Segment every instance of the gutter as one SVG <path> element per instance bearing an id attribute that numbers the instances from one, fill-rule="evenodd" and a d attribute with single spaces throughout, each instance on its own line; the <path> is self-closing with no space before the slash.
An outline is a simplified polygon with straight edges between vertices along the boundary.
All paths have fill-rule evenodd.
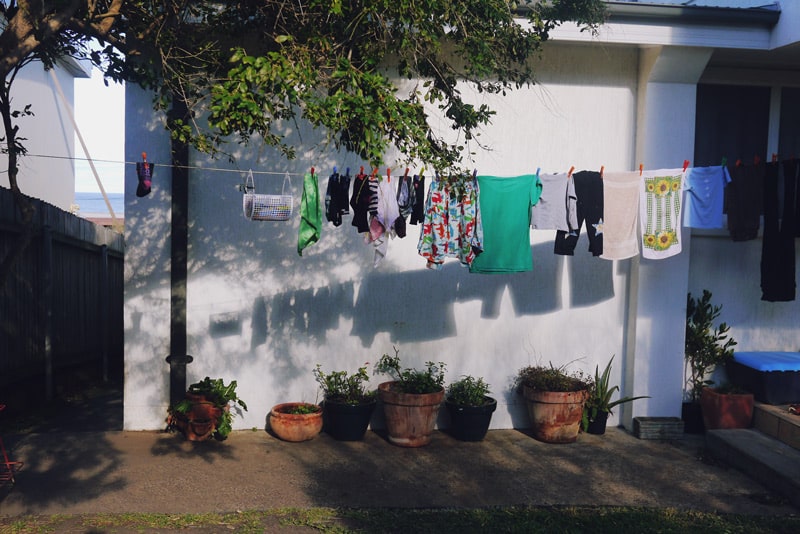
<path id="1" fill-rule="evenodd" d="M 608 21 L 657 20 L 662 21 L 666 19 L 689 23 L 709 23 L 717 25 L 727 25 L 762 26 L 771 27 L 777 24 L 781 14 L 779 2 L 773 2 L 762 7 L 741 8 L 672 4 L 662 4 L 635 2 L 606 1 L 607 7 Z"/>
<path id="2" fill-rule="evenodd" d="M 607 22 L 619 22 L 668 21 L 684 23 L 701 23 L 719 25 L 735 25 L 757 27 L 772 27 L 777 24 L 781 14 L 780 4 L 776 0 L 761 7 L 744 8 L 652 3 L 633 0 L 624 1 L 606 0 Z M 541 0 L 522 0 L 514 12 L 524 15 L 531 11 L 531 5 Z"/>

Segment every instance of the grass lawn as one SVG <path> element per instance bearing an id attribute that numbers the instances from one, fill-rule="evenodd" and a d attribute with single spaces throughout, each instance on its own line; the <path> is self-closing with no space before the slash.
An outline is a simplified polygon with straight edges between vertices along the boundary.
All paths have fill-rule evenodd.
<path id="1" fill-rule="evenodd" d="M 575 533 L 593 532 L 626 533 L 683 533 L 687 532 L 736 533 L 800 533 L 800 516 L 770 516 L 722 515 L 672 509 L 621 508 L 611 507 L 512 507 L 484 509 L 342 509 L 322 508 L 240 512 L 227 514 L 172 515 L 168 514 L 98 514 L 94 515 L 0 518 L 0 533 L 139 533 L 181 532 L 202 533 L 227 532 L 231 533 L 284 532 L 361 533 L 536 533 L 540 532 Z"/>

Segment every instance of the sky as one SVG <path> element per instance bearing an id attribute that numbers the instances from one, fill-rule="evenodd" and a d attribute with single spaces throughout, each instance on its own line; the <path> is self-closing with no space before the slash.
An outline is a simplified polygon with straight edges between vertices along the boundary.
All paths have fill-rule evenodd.
<path id="1" fill-rule="evenodd" d="M 93 69 L 92 77 L 84 79 L 79 78 L 75 80 L 75 115 L 80 133 L 86 145 L 89 157 L 94 161 L 95 167 L 107 193 L 124 193 L 124 85 L 109 83 L 108 88 L 104 84 L 100 70 Z M 76 192 L 100 192 L 99 188 L 80 142 L 76 135 L 75 152 Z"/>

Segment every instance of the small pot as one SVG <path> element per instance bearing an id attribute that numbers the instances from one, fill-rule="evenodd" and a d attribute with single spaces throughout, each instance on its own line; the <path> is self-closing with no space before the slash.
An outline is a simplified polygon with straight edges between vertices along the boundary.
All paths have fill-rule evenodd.
<path id="1" fill-rule="evenodd" d="M 275 405 L 269 413 L 269 424 L 270 428 L 277 437 L 285 441 L 294 442 L 300 442 L 310 440 L 319 434 L 323 425 L 323 412 L 322 407 L 308 403 L 298 402 L 292 402 Z M 288 413 L 298 406 L 311 406 L 315 408 L 314 412 L 306 414 L 298 414 Z"/>
<path id="2" fill-rule="evenodd" d="M 378 389 L 379 397 L 383 405 L 388 434 L 388 439 L 392 444 L 404 447 L 420 447 L 430 444 L 440 407 L 444 396 L 444 387 L 435 393 L 414 394 L 398 391 L 395 381 L 380 383 Z"/>
<path id="3" fill-rule="evenodd" d="M 607 425 L 607 420 L 610 412 L 602 411 L 598 411 L 596 415 L 593 419 L 588 422 L 587 429 L 587 433 L 597 435 L 602 435 L 605 433 Z"/>
<path id="4" fill-rule="evenodd" d="M 484 439 L 488 431 L 492 416 L 497 406 L 497 402 L 494 398 L 488 397 L 484 397 L 486 403 L 479 406 L 467 406 L 453 403 L 445 399 L 445 405 L 451 420 L 451 425 L 449 431 L 453 437 L 462 441 L 480 441 Z"/>
<path id="5" fill-rule="evenodd" d="M 331 402 L 327 400 L 323 402 L 323 428 L 325 432 L 335 439 L 342 441 L 357 441 L 363 439 L 368 427 L 374 410 L 378 400 L 374 398 L 371 402 L 355 405 Z"/>

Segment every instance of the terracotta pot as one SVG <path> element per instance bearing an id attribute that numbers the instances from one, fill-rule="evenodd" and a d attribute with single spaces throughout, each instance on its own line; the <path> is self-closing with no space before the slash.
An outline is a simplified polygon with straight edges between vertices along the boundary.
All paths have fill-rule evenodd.
<path id="1" fill-rule="evenodd" d="M 450 416 L 451 421 L 451 425 L 449 430 L 453 437 L 462 441 L 480 441 L 484 439 L 488 431 L 493 412 L 496 410 L 497 404 L 496 400 L 490 397 L 485 397 L 487 404 L 479 406 L 467 406 L 456 404 L 446 400 L 445 405 Z"/>
<path id="2" fill-rule="evenodd" d="M 752 424 L 754 405 L 754 395 L 749 393 L 743 394 L 724 394 L 713 388 L 705 387 L 702 392 L 700 403 L 704 425 L 707 430 L 724 429 L 749 428 Z"/>
<path id="3" fill-rule="evenodd" d="M 548 443 L 571 443 L 576 441 L 579 433 L 584 404 L 589 394 L 587 390 L 572 392 L 556 392 L 538 391 L 525 386 L 524 393 L 532 426 L 533 435 L 538 440 Z"/>
<path id="4" fill-rule="evenodd" d="M 323 414 L 322 407 L 308 403 L 298 402 L 291 402 L 276 405 L 272 408 L 269 414 L 269 422 L 270 428 L 276 436 L 285 441 L 294 442 L 300 442 L 312 439 L 319 434 L 322 429 L 323 423 Z M 311 406 L 315 408 L 314 412 L 306 414 L 297 414 L 287 413 L 299 406 Z"/>
<path id="5" fill-rule="evenodd" d="M 404 447 L 420 447 L 430 443 L 432 431 L 433 432 L 444 395 L 444 388 L 437 392 L 422 394 L 405 393 L 395 390 L 395 381 L 380 383 L 378 389 L 378 394 L 383 406 L 388 434 L 388 440 L 393 444 Z"/>
<path id="6" fill-rule="evenodd" d="M 185 413 L 178 413 L 174 414 L 174 426 L 183 433 L 185 438 L 190 441 L 204 441 L 210 439 L 214 434 L 218 420 L 223 411 L 207 400 L 205 396 L 188 393 L 184 397 L 192 403 L 190 409 Z"/>

